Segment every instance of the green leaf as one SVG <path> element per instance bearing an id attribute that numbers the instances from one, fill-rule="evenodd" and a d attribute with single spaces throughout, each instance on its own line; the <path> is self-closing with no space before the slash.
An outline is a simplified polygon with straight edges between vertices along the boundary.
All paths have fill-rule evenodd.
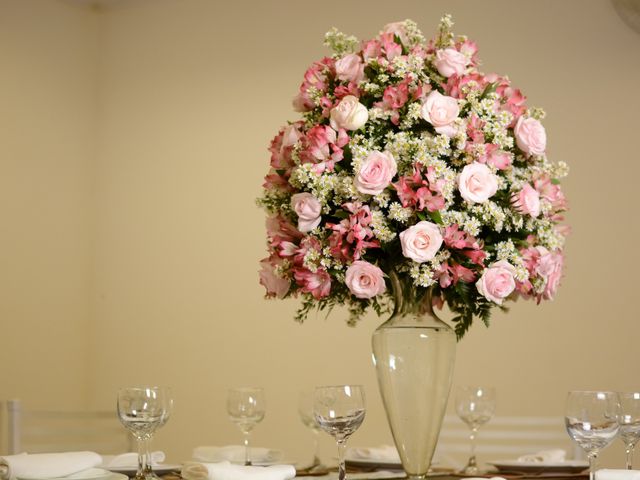
<path id="1" fill-rule="evenodd" d="M 555 185 L 559 185 L 560 184 L 560 180 L 556 178 L 552 178 L 551 181 L 551 183 Z"/>
<path id="2" fill-rule="evenodd" d="M 333 216 L 341 219 L 345 219 L 349 217 L 349 213 L 347 211 L 343 210 L 337 210 L 333 215 Z"/>
<path id="3" fill-rule="evenodd" d="M 430 210 L 428 213 L 429 217 L 437 224 L 442 225 L 444 224 L 439 210 L 438 210 L 431 212 Z"/>
<path id="4" fill-rule="evenodd" d="M 485 98 L 488 94 L 493 93 L 496 91 L 498 84 L 499 83 L 495 82 L 487 85 L 482 93 L 481 98 Z"/>
<path id="5" fill-rule="evenodd" d="M 425 221 L 427 220 L 427 218 L 423 211 L 422 213 L 421 211 L 419 212 L 416 213 L 416 214 L 420 220 Z"/>

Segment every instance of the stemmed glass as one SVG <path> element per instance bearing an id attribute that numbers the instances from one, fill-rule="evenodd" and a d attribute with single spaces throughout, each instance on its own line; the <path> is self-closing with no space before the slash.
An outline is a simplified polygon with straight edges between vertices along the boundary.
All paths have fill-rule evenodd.
<path id="1" fill-rule="evenodd" d="M 229 417 L 238 427 L 244 436 L 243 441 L 245 448 L 245 465 L 251 465 L 250 450 L 250 434 L 253 428 L 264 418 L 266 406 L 264 390 L 258 387 L 240 387 L 229 390 L 227 398 L 227 410 Z"/>
<path id="2" fill-rule="evenodd" d="M 337 442 L 339 467 L 338 474 L 338 480 L 344 480 L 346 476 L 345 459 L 346 441 L 361 425 L 365 416 L 365 398 L 362 386 L 346 385 L 334 386 L 317 387 L 314 393 L 313 411 L 315 419 L 321 429 L 334 437 Z"/>
<path id="3" fill-rule="evenodd" d="M 457 414 L 462 421 L 470 428 L 470 437 L 471 450 L 469 459 L 462 472 L 467 475 L 474 475 L 479 473 L 479 469 L 476 461 L 476 439 L 479 428 L 491 419 L 495 411 L 495 389 L 492 387 L 468 386 L 461 386 L 457 388 L 455 401 Z"/>
<path id="4" fill-rule="evenodd" d="M 618 417 L 620 409 L 618 394 L 612 392 L 582 391 L 570 391 L 566 400 L 565 423 L 569 435 L 587 454 L 589 462 L 590 480 L 595 480 L 596 461 L 599 452 L 611 443 L 619 430 Z"/>
<path id="5" fill-rule="evenodd" d="M 298 403 L 298 413 L 303 424 L 312 431 L 314 440 L 314 452 L 312 464 L 308 466 L 305 470 L 309 472 L 314 472 L 325 471 L 326 467 L 322 463 L 319 456 L 319 436 L 321 429 L 314 416 L 313 406 L 314 400 L 314 390 L 305 390 L 300 392 Z"/>
<path id="6" fill-rule="evenodd" d="M 138 449 L 138 468 L 134 479 L 139 480 L 159 479 L 152 470 L 148 449 L 149 444 L 156 430 L 165 424 L 169 417 L 172 405 L 172 397 L 169 387 L 142 386 L 123 388 L 118 391 L 117 404 L 118 416 L 121 422 L 132 434 L 137 441 Z"/>
<path id="7" fill-rule="evenodd" d="M 636 444 L 640 438 L 640 392 L 626 392 L 618 394 L 620 403 L 620 414 L 618 418 L 619 426 L 619 436 L 625 445 L 626 459 L 626 469 L 632 469 L 633 451 Z"/>

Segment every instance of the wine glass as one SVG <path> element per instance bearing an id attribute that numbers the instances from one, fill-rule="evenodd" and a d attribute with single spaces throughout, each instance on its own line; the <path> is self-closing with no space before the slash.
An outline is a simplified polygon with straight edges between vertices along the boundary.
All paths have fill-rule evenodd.
<path id="1" fill-rule="evenodd" d="M 326 466 L 323 465 L 319 456 L 319 436 L 321 429 L 314 416 L 313 406 L 314 398 L 314 390 L 304 390 L 300 392 L 298 402 L 298 413 L 303 424 L 312 431 L 314 440 L 314 452 L 312 464 L 308 466 L 305 470 L 312 473 L 326 470 Z"/>
<path id="2" fill-rule="evenodd" d="M 619 430 L 618 417 L 620 410 L 618 395 L 613 392 L 585 391 L 570 391 L 566 400 L 565 423 L 568 434 L 587 454 L 589 462 L 590 480 L 595 480 L 595 474 L 596 462 L 599 452 L 612 442 Z"/>
<path id="3" fill-rule="evenodd" d="M 227 398 L 227 410 L 229 417 L 238 427 L 243 435 L 243 443 L 245 447 L 245 465 L 251 465 L 250 450 L 250 433 L 255 426 L 264 419 L 266 406 L 265 400 L 264 389 L 257 387 L 240 387 L 229 390 Z"/>
<path id="4" fill-rule="evenodd" d="M 492 417 L 495 411 L 495 389 L 492 387 L 470 386 L 461 386 L 457 388 L 455 401 L 457 414 L 462 421 L 470 428 L 470 435 L 469 435 L 471 447 L 470 456 L 468 461 L 462 472 L 467 475 L 475 475 L 479 473 L 479 469 L 476 460 L 476 440 L 478 429 L 489 421 Z"/>
<path id="5" fill-rule="evenodd" d="M 316 387 L 314 394 L 313 410 L 315 419 L 321 429 L 334 437 L 337 442 L 339 467 L 338 474 L 338 480 L 344 480 L 346 476 L 345 465 L 346 440 L 361 426 L 365 416 L 365 400 L 364 391 L 361 386 L 349 385 L 341 386 L 332 386 Z"/>
<path id="6" fill-rule="evenodd" d="M 618 394 L 620 403 L 620 414 L 618 418 L 619 428 L 619 436 L 625 445 L 626 459 L 626 469 L 632 469 L 633 450 L 640 437 L 640 392 L 625 392 Z"/>
<path id="7" fill-rule="evenodd" d="M 166 387 L 144 386 L 123 388 L 118 391 L 117 404 L 118 416 L 121 422 L 132 434 L 137 441 L 138 449 L 138 468 L 134 479 L 139 480 L 159 479 L 152 471 L 150 459 L 148 455 L 148 445 L 156 430 L 165 424 L 169 417 L 172 404 L 172 399 L 170 389 Z"/>

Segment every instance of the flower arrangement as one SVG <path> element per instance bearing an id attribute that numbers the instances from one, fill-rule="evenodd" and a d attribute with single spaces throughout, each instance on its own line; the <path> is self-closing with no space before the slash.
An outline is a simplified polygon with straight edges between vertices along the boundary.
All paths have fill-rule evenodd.
<path id="1" fill-rule="evenodd" d="M 488 325 L 491 309 L 519 296 L 539 300 L 553 298 L 562 275 L 564 242 L 569 228 L 562 224 L 566 201 L 558 181 L 568 173 L 567 164 L 547 159 L 543 109 L 527 107 L 525 96 L 504 76 L 480 73 L 477 44 L 464 37 L 453 36 L 451 17 L 442 17 L 436 37 L 428 42 L 412 20 L 388 24 L 373 40 L 361 42 L 334 29 L 327 33 L 324 41 L 334 54 L 316 62 L 307 70 L 293 105 L 303 118 L 284 126 L 270 143 L 271 167 L 265 178 L 263 196 L 257 201 L 266 211 L 269 256 L 261 261 L 260 281 L 270 297 L 302 296 L 302 304 L 295 317 L 302 322 L 311 310 L 347 305 L 350 311 L 349 323 L 354 324 L 370 306 L 379 314 L 389 309 L 392 297 L 386 278 L 392 271 L 419 292 L 427 292 L 435 307 L 449 306 L 458 338 L 462 337 L 477 316 Z"/>

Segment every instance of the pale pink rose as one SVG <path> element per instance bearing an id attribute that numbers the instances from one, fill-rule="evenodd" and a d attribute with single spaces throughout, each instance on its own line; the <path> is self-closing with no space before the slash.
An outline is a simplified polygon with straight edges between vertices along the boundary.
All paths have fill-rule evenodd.
<path id="1" fill-rule="evenodd" d="M 450 77 L 454 75 L 462 75 L 465 71 L 469 63 L 469 58 L 455 49 L 451 48 L 446 48 L 445 50 L 436 50 L 436 56 L 435 65 L 439 73 L 445 77 Z"/>
<path id="2" fill-rule="evenodd" d="M 286 295 L 290 287 L 290 280 L 278 276 L 275 272 L 275 267 L 279 262 L 268 258 L 266 258 L 260 261 L 261 269 L 259 273 L 260 283 L 267 289 L 267 296 L 282 298 Z"/>
<path id="3" fill-rule="evenodd" d="M 458 117 L 460 111 L 458 101 L 452 97 L 445 96 L 434 90 L 427 97 L 422 107 L 421 112 L 423 119 L 432 124 L 439 133 L 448 134 L 446 130 L 450 130 L 446 127 L 453 127 L 453 123 Z"/>
<path id="4" fill-rule="evenodd" d="M 546 147 L 546 131 L 539 121 L 530 117 L 520 117 L 515 125 L 514 132 L 517 145 L 524 153 L 531 155 L 540 155 L 544 154 Z"/>
<path id="5" fill-rule="evenodd" d="M 397 165 L 395 160 L 391 153 L 387 152 L 372 151 L 361 164 L 357 174 L 354 180 L 354 185 L 359 192 L 374 195 L 381 193 L 390 183 L 397 172 Z"/>
<path id="6" fill-rule="evenodd" d="M 291 198 L 291 206 L 292 208 L 298 216 L 298 230 L 303 233 L 311 231 L 319 225 L 321 221 L 321 204 L 313 195 L 307 192 L 294 194 Z"/>
<path id="7" fill-rule="evenodd" d="M 526 183 L 520 192 L 516 193 L 512 196 L 512 202 L 514 206 L 520 213 L 529 215 L 535 218 L 540 214 L 540 195 L 531 185 Z"/>
<path id="8" fill-rule="evenodd" d="M 330 116 L 330 123 L 332 128 L 336 130 L 343 128 L 347 130 L 357 130 L 366 124 L 368 117 L 368 110 L 363 104 L 359 103 L 358 98 L 352 95 L 346 95 L 337 106 L 331 109 Z"/>
<path id="9" fill-rule="evenodd" d="M 358 83 L 364 79 L 364 63 L 359 55 L 352 53 L 346 55 L 337 61 L 335 65 L 336 71 L 336 75 L 339 80 Z"/>
<path id="10" fill-rule="evenodd" d="M 473 203 L 484 203 L 497 192 L 498 184 L 497 178 L 485 164 L 474 162 L 465 166 L 460 174 L 458 181 L 458 186 L 462 197 L 466 200 Z"/>
<path id="11" fill-rule="evenodd" d="M 368 262 L 359 260 L 352 263 L 348 268 L 346 272 L 345 279 L 346 284 L 352 294 L 358 298 L 367 299 L 372 298 L 384 292 L 386 288 L 384 278 L 384 274 L 380 268 Z"/>
<path id="12" fill-rule="evenodd" d="M 476 286 L 479 293 L 489 300 L 497 304 L 501 305 L 504 299 L 510 295 L 515 290 L 515 268 L 504 259 L 494 263 L 485 269 L 480 279 L 476 282 Z"/>
<path id="13" fill-rule="evenodd" d="M 393 22 L 384 26 L 381 33 L 391 33 L 399 38 L 402 43 L 407 47 L 409 43 L 407 33 L 406 34 L 405 22 Z"/>
<path id="14" fill-rule="evenodd" d="M 443 243 L 443 238 L 439 228 L 436 224 L 426 221 L 420 221 L 399 234 L 403 255 L 419 263 L 425 262 L 434 258 Z"/>

